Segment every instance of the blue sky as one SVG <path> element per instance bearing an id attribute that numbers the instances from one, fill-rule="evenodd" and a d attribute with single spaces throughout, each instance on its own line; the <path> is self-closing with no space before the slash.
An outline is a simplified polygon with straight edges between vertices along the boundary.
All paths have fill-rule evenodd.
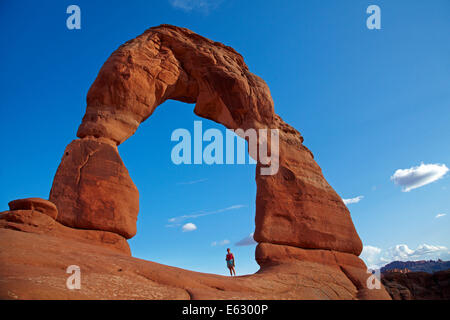
<path id="1" fill-rule="evenodd" d="M 0 85 L 2 89 L 1 109 L 0 210 L 7 210 L 9 200 L 27 197 L 48 197 L 52 180 L 66 145 L 75 138 L 85 107 L 85 97 L 102 64 L 119 45 L 153 26 L 165 23 L 186 27 L 204 36 L 231 46 L 243 55 L 251 71 L 263 78 L 271 89 L 276 111 L 283 119 L 301 132 L 330 184 L 345 199 L 360 197 L 360 201 L 348 205 L 358 232 L 366 248 L 364 257 L 370 266 L 396 258 L 410 259 L 449 257 L 450 239 L 450 180 L 442 168 L 450 166 L 450 61 L 449 20 L 450 4 L 448 0 L 418 1 L 330 1 L 210 1 L 202 0 L 144 1 L 1 1 L 0 6 L 0 32 L 2 39 Z M 202 120 L 193 114 L 193 105 L 167 101 L 142 125 L 134 136 L 118 147 L 122 158 L 140 192 L 140 213 L 138 219 L 138 234 L 130 242 L 133 256 L 198 271 L 227 274 L 224 261 L 225 248 L 230 245 L 236 256 L 238 274 L 251 273 L 258 269 L 254 259 L 254 246 L 235 246 L 253 231 L 256 189 L 254 165 L 174 165 L 169 158 L 174 142 L 170 141 L 171 132 L 178 128 L 192 129 L 194 120 Z M 68 30 L 66 9 L 71 3 L 81 7 L 81 30 Z M 381 30 L 368 30 L 366 8 L 374 3 L 381 8 Z M 412 186 L 424 185 L 406 192 L 391 179 L 396 171 L 396 181 Z M 191 215 L 177 225 L 169 223 L 170 218 Z M 186 223 L 195 223 L 196 230 L 185 232 L 180 227 Z M 203 120 L 203 128 L 224 128 L 210 121 Z M 423 163 L 423 167 L 400 172 L 396 170 L 418 167 Z"/>

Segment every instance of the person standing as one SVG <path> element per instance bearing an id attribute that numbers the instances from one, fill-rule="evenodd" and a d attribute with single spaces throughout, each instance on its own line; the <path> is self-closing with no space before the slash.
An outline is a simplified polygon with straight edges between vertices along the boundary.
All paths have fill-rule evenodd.
<path id="1" fill-rule="evenodd" d="M 233 253 L 231 253 L 230 248 L 227 248 L 227 253 L 226 258 L 227 266 L 230 272 L 230 276 L 236 276 L 235 269 L 235 259 Z"/>

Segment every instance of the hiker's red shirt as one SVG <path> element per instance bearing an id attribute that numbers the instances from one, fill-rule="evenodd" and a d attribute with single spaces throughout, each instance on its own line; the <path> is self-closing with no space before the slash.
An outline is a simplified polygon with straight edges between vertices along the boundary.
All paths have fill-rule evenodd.
<path id="1" fill-rule="evenodd" d="M 226 259 L 227 261 L 232 260 L 234 260 L 234 257 L 232 253 L 226 255 Z"/>

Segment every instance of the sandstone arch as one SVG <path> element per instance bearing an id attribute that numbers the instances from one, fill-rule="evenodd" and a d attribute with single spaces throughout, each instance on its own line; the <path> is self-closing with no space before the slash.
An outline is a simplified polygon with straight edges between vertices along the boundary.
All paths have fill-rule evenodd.
<path id="1" fill-rule="evenodd" d="M 65 225 L 77 228 L 111 231 L 130 239 L 136 232 L 136 220 L 138 212 L 138 192 L 121 160 L 116 147 L 135 132 L 141 122 L 145 121 L 162 102 L 171 99 L 195 104 L 194 112 L 200 116 L 218 122 L 231 129 L 266 128 L 278 128 L 280 132 L 280 170 L 274 176 L 261 176 L 257 168 L 256 179 L 257 187 L 255 240 L 261 243 L 287 245 L 300 248 L 332 250 L 359 255 L 362 245 L 354 227 L 348 210 L 339 197 L 326 181 L 311 152 L 302 144 L 303 139 L 299 132 L 284 122 L 274 111 L 274 106 L 268 86 L 262 79 L 250 72 L 241 55 L 231 48 L 198 35 L 186 29 L 164 25 L 147 30 L 141 35 L 119 47 L 104 64 L 88 93 L 86 113 L 76 135 L 81 139 L 73 141 L 67 148 L 55 177 L 49 199 L 56 204 L 59 210 L 58 220 Z"/>
<path id="2" fill-rule="evenodd" d="M 347 209 L 340 198 L 326 181 L 311 152 L 304 146 L 301 134 L 275 114 L 269 89 L 262 79 L 250 73 L 241 56 L 231 48 L 204 38 L 186 29 L 163 25 L 148 30 L 143 34 L 119 47 L 106 62 L 88 93 L 86 113 L 77 133 L 78 138 L 67 146 L 53 182 L 49 201 L 36 198 L 20 199 L 9 203 L 10 210 L 0 213 L 0 234 L 2 238 L 0 272 L 0 297 L 8 299 L 13 291 L 22 299 L 51 298 L 140 299 L 390 299 L 383 287 L 378 290 L 370 290 L 367 285 L 368 274 L 364 262 L 358 258 L 362 246 Z M 117 146 L 133 134 L 141 122 L 150 116 L 156 107 L 167 99 L 196 103 L 194 111 L 197 115 L 213 120 L 230 128 L 275 128 L 280 129 L 279 172 L 271 176 L 259 175 L 261 164 L 257 164 L 256 179 L 257 187 L 255 225 L 256 259 L 261 267 L 257 274 L 233 278 L 193 272 L 131 257 L 127 240 L 136 234 L 136 222 L 139 209 L 139 194 L 118 152 Z M 88 279 L 85 292 L 73 293 L 54 284 L 66 282 L 65 268 L 74 263 L 79 263 Z M 118 281 L 107 281 L 111 275 Z"/>

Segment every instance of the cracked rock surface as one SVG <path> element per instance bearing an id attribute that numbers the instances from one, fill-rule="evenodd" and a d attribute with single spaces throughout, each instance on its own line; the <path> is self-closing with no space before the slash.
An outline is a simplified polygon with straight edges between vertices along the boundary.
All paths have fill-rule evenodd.
<path id="1" fill-rule="evenodd" d="M 55 176 L 49 199 L 60 209 L 57 219 L 63 225 L 80 229 L 86 229 L 108 231 L 118 234 L 128 239 L 136 235 L 136 222 L 139 209 L 139 193 L 120 157 L 116 146 L 96 139 L 77 139 L 67 146 L 59 167 Z"/>

